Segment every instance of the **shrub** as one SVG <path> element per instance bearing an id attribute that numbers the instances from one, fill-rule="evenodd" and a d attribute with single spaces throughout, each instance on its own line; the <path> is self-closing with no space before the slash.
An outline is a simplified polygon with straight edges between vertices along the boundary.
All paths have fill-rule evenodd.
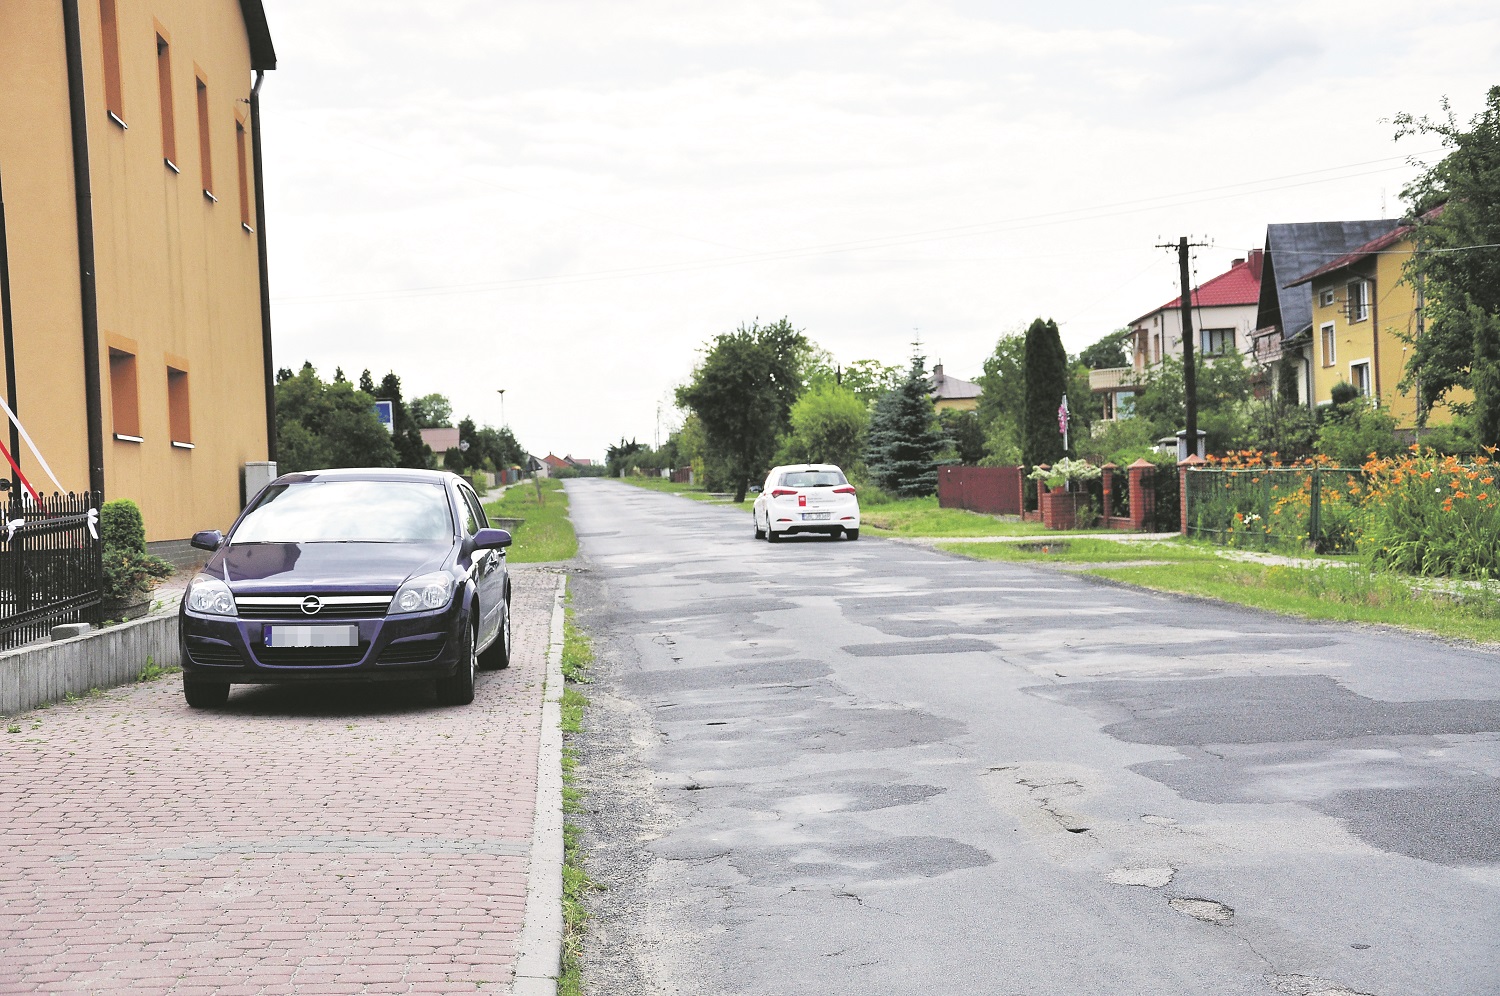
<path id="1" fill-rule="evenodd" d="M 103 594 L 106 600 L 126 601 L 150 591 L 156 581 L 169 576 L 175 571 L 171 563 L 147 553 L 143 520 L 137 504 L 127 499 L 118 499 L 104 504 L 100 516 L 101 541 L 103 548 Z"/>
<path id="2" fill-rule="evenodd" d="M 130 499 L 117 499 L 105 503 L 101 510 L 99 519 L 101 538 L 106 553 L 112 550 L 144 555 L 146 551 L 144 523 L 138 506 Z"/>

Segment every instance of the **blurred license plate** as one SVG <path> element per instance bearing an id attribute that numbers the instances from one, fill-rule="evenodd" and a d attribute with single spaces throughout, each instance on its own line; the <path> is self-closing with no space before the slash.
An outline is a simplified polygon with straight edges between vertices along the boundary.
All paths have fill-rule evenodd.
<path id="1" fill-rule="evenodd" d="M 802 521 L 826 521 L 830 519 L 831 512 L 820 512 L 818 513 L 802 513 Z"/>
<path id="2" fill-rule="evenodd" d="M 272 648 L 347 647 L 358 647 L 358 625 L 266 625 L 264 631 L 264 646 Z"/>

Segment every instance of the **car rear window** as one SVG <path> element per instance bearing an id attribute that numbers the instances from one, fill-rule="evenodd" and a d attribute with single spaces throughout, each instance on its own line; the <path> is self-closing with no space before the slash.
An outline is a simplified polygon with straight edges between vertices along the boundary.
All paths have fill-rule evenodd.
<path id="1" fill-rule="evenodd" d="M 780 482 L 781 486 L 802 488 L 811 487 L 836 487 L 848 483 L 840 471 L 795 471 L 784 473 Z"/>
<path id="2" fill-rule="evenodd" d="M 436 483 L 385 481 L 318 481 L 272 486 L 233 533 L 230 543 L 386 542 L 450 542 L 454 531 L 446 488 Z"/>

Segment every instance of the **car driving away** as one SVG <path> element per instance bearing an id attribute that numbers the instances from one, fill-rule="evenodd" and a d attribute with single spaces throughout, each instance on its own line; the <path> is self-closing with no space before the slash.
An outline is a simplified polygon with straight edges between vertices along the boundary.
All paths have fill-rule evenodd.
<path id="1" fill-rule="evenodd" d="M 855 487 L 850 484 L 839 467 L 829 464 L 806 464 L 774 467 L 770 472 L 752 508 L 756 537 L 775 542 L 790 534 L 822 534 L 834 538 L 842 535 L 852 540 L 859 539 L 860 513 Z"/>
<path id="2" fill-rule="evenodd" d="M 455 474 L 418 470 L 352 469 L 287 474 L 256 495 L 225 537 L 216 530 L 196 533 L 192 545 L 214 553 L 186 590 L 179 614 L 185 696 L 189 707 L 222 707 L 233 684 L 432 679 L 440 703 L 460 706 L 473 701 L 477 669 L 507 667 L 511 651 L 510 586 L 504 551 L 511 541 L 508 531 L 490 528 L 479 500 L 469 484 Z"/>

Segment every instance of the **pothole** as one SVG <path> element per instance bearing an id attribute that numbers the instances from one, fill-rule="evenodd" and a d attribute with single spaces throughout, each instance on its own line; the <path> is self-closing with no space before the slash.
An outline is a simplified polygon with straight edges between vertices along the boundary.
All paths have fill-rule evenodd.
<path id="1" fill-rule="evenodd" d="M 1121 867 L 1110 872 L 1107 879 L 1110 883 L 1125 886 L 1134 886 L 1152 888 L 1160 888 L 1170 883 L 1175 873 L 1175 868 L 1168 866 L 1159 867 Z"/>
<path id="2" fill-rule="evenodd" d="M 1290 996 L 1373 996 L 1371 994 L 1356 990 L 1335 982 L 1320 978 L 1297 975 L 1277 975 L 1268 977 L 1276 992 Z"/>
<path id="3" fill-rule="evenodd" d="M 1173 908 L 1203 922 L 1222 925 L 1233 921 L 1234 910 L 1221 902 L 1199 898 L 1180 897 L 1169 899 L 1169 905 Z"/>

